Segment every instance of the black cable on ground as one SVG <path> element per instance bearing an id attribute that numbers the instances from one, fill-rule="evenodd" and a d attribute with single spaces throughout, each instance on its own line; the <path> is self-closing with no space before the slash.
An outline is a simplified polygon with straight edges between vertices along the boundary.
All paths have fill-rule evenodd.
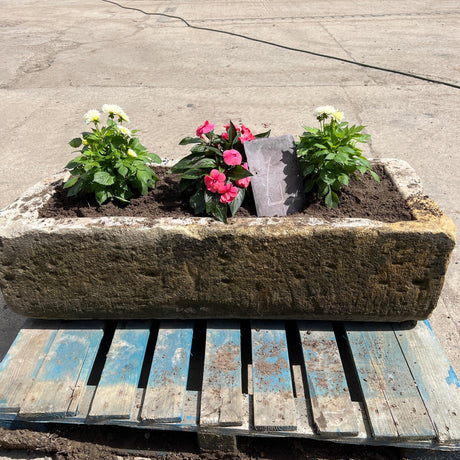
<path id="1" fill-rule="evenodd" d="M 164 13 L 151 13 L 138 8 L 130 7 L 125 6 L 111 0 L 101 0 L 101 1 L 115 5 L 123 9 L 125 9 L 139 12 L 145 15 L 154 16 L 160 16 L 181 21 L 188 27 L 197 30 L 207 31 L 237 37 L 256 42 L 275 47 L 287 50 L 334 60 L 362 67 L 394 74 L 400 75 L 411 78 L 420 80 L 431 83 L 443 85 L 454 88 L 460 89 L 460 85 L 426 77 L 402 71 L 382 67 L 355 61 L 347 59 L 307 50 L 292 47 L 244 35 L 223 30 L 197 26 L 191 24 L 186 20 L 179 16 L 171 15 Z"/>

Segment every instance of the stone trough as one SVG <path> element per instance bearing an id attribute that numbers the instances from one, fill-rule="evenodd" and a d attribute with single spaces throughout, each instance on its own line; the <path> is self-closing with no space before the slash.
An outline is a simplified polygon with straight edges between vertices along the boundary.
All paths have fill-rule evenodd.
<path id="1" fill-rule="evenodd" d="M 209 218 L 160 219 L 116 217 L 104 218 L 45 219 L 37 217 L 39 206 L 50 197 L 56 182 L 64 177 L 64 173 L 37 184 L 0 213 L 0 286 L 7 304 L 15 313 L 37 318 L 73 319 L 158 318 L 263 318 L 389 321 L 419 320 L 427 318 L 436 307 L 455 240 L 455 226 L 423 192 L 419 179 L 408 164 L 399 160 L 379 160 L 412 208 L 413 221 L 390 223 L 360 219 L 332 219 L 328 221 L 304 217 L 234 218 L 226 225 Z"/>

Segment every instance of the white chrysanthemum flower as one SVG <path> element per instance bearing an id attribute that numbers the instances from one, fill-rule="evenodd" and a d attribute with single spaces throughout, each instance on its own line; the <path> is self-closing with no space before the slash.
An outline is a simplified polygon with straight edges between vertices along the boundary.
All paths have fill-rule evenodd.
<path id="1" fill-rule="evenodd" d="M 121 120 L 129 123 L 129 118 L 122 108 L 117 105 L 111 104 L 104 104 L 102 107 L 102 111 L 107 114 L 112 115 L 118 116 Z"/>
<path id="2" fill-rule="evenodd" d="M 123 126 L 119 125 L 117 125 L 117 130 L 122 134 L 128 137 L 132 137 L 132 135 L 131 130 Z"/>
<path id="3" fill-rule="evenodd" d="M 342 119 L 344 115 L 344 113 L 337 110 L 333 113 L 332 117 L 336 120 L 334 121 L 340 122 Z"/>
<path id="4" fill-rule="evenodd" d="M 319 106 L 321 107 L 317 107 L 314 111 L 313 114 L 316 118 L 320 117 L 322 118 L 326 118 L 332 116 L 336 111 L 336 109 L 332 106 Z"/>
<path id="5" fill-rule="evenodd" d="M 100 121 L 100 113 L 99 111 L 95 109 L 92 109 L 90 110 L 84 114 L 84 119 L 87 125 L 93 122 L 96 123 Z"/>
<path id="6" fill-rule="evenodd" d="M 137 157 L 137 156 L 136 152 L 131 149 L 128 149 L 127 154 L 128 155 L 132 157 Z"/>

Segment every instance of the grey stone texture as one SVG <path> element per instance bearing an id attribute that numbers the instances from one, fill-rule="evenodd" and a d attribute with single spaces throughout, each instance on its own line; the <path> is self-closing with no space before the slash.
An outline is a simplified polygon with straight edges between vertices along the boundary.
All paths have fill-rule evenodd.
<path id="1" fill-rule="evenodd" d="M 252 172 L 251 185 L 258 217 L 264 217 L 285 216 L 294 213 L 302 208 L 305 199 L 299 163 L 297 158 L 294 140 L 291 134 L 272 138 L 255 139 L 244 144 L 245 151 L 250 171 Z"/>
<path id="2" fill-rule="evenodd" d="M 330 221 L 292 216 L 277 218 L 233 218 L 228 226 L 210 218 L 157 219 L 113 217 L 109 218 L 37 219 L 37 207 L 52 194 L 59 175 L 40 183 L 0 213 L 0 285 L 7 304 L 15 313 L 38 318 L 258 318 L 269 318 L 397 321 L 425 319 L 436 306 L 455 239 L 454 225 L 429 198 L 424 198 L 419 179 L 406 162 L 395 160 L 381 160 L 406 199 L 421 201 L 425 210 L 413 209 L 415 220 L 391 224 L 363 219 L 334 219 Z"/>

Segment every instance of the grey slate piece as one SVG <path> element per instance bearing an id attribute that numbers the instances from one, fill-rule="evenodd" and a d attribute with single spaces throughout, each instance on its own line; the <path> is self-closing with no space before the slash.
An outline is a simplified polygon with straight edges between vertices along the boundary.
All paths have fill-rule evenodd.
<path id="1" fill-rule="evenodd" d="M 251 182 L 258 217 L 266 216 L 268 217 L 283 216 L 294 213 L 300 209 L 305 201 L 299 164 L 296 156 L 294 140 L 291 135 L 279 136 L 281 137 L 255 139 L 244 144 L 249 169 L 253 175 Z"/>

